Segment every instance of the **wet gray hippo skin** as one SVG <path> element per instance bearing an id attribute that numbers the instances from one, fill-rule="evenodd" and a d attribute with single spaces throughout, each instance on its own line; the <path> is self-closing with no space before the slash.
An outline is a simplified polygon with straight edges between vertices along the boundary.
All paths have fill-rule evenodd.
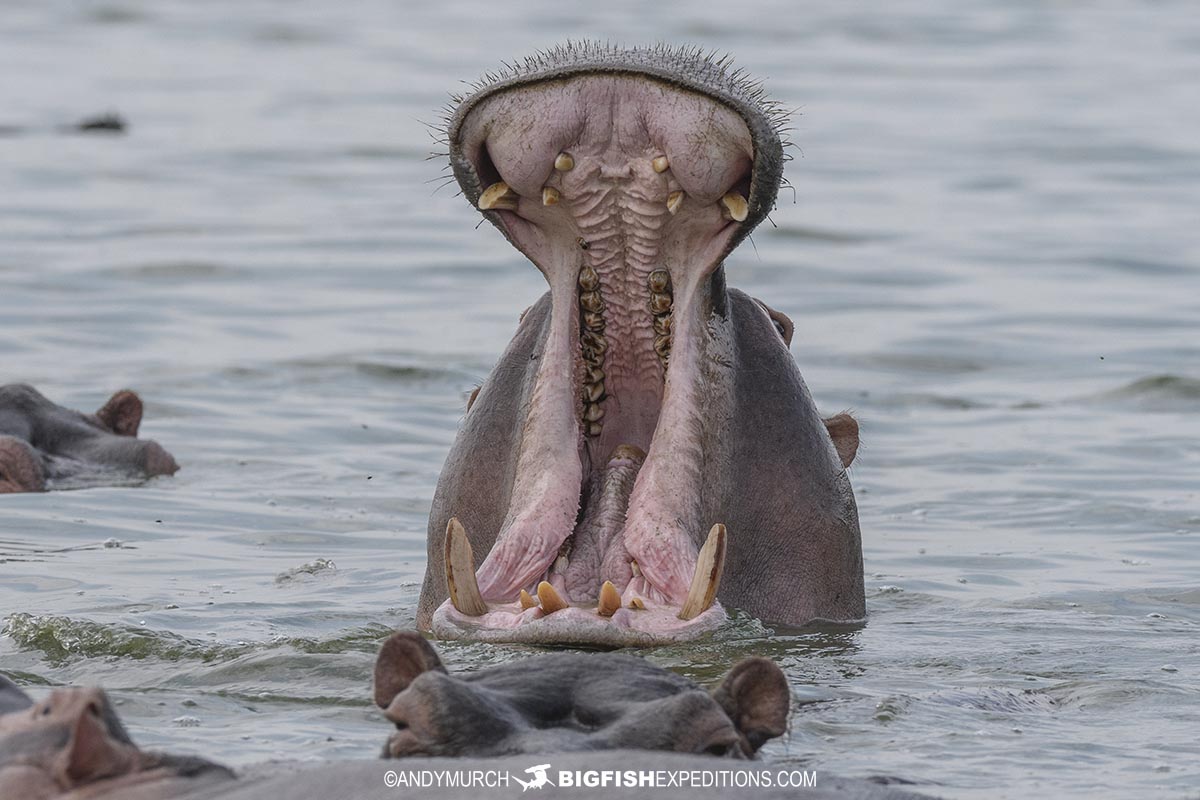
<path id="1" fill-rule="evenodd" d="M 307 800 L 409 796 L 410 792 L 385 785 L 388 770 L 501 770 L 521 778 L 533 763 L 550 763 L 552 780 L 559 770 L 644 770 L 781 769 L 748 760 L 763 742 L 784 732 L 791 695 L 781 672 L 770 660 L 744 659 L 711 692 L 636 657 L 614 654 L 551 654 L 454 676 L 446 671 L 433 647 L 413 632 L 395 634 L 382 646 L 375 669 L 375 700 L 395 727 L 384 748 L 384 759 L 297 765 L 275 763 L 245 770 L 240 776 L 203 759 L 142 752 L 131 739 L 99 689 L 57 689 L 36 704 L 0 675 L 0 800 L 55 800 L 86 797 L 126 800 L 284 798 Z M 907 798 L 916 795 L 863 781 L 845 781 L 821 773 L 816 790 L 685 791 L 656 790 L 654 797 L 828 797 Z M 522 789 L 513 779 L 506 790 L 420 790 L 419 794 L 449 797 L 516 796 Z M 645 797 L 645 791 L 605 788 L 603 797 Z M 571 796 L 600 797 L 600 791 L 572 790 Z"/>
<path id="2" fill-rule="evenodd" d="M 85 414 L 56 405 L 32 387 L 24 384 L 0 385 L 0 493 L 37 492 L 55 488 L 70 488 L 174 474 L 179 468 L 172 456 L 155 441 L 137 439 L 144 406 L 136 393 L 126 390 L 118 392 L 94 414 Z"/>
<path id="3" fill-rule="evenodd" d="M 729 606 L 769 622 L 852 621 L 865 617 L 861 546 L 854 495 L 846 471 L 858 448 L 858 424 L 847 414 L 823 421 L 790 354 L 791 320 L 726 284 L 725 259 L 773 206 L 782 175 L 781 114 L 745 76 L 687 49 L 623 50 L 587 44 L 557 48 L 487 79 L 455 102 L 446 124 L 450 161 L 464 195 L 543 273 L 551 290 L 523 315 L 515 337 L 471 403 L 439 480 L 428 526 L 428 564 L 418 610 L 418 626 L 442 638 L 645 646 L 694 638 L 721 626 Z"/>
<path id="4" fill-rule="evenodd" d="M 427 756 L 479 756 L 634 748 L 751 759 L 764 742 L 785 733 L 791 698 L 786 679 L 773 661 L 754 657 L 737 663 L 716 690 L 707 693 L 691 681 L 634 656 L 615 654 L 555 653 L 456 675 L 448 674 L 433 647 L 417 633 L 399 633 L 385 642 L 375 668 L 375 701 L 397 728 L 384 749 L 384 757 Z"/>

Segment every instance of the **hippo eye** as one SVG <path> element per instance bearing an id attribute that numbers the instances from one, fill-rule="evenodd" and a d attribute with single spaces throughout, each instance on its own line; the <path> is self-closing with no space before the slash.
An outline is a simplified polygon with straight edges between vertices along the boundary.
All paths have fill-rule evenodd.
<path id="1" fill-rule="evenodd" d="M 51 715 L 52 711 L 51 707 L 47 705 L 42 708 L 41 713 L 42 716 L 46 716 Z"/>

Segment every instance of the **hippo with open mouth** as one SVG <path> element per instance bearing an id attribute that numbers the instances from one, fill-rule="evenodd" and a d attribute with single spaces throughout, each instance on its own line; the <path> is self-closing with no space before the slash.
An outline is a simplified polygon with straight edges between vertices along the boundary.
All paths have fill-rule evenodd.
<path id="1" fill-rule="evenodd" d="M 789 352 L 793 324 L 785 316 L 726 284 L 724 260 L 774 206 L 785 159 L 780 133 L 785 115 L 742 73 L 695 50 L 664 47 L 625 50 L 597 44 L 571 44 L 532 57 L 473 87 L 449 112 L 446 135 L 451 165 L 464 194 L 545 276 L 550 290 L 523 315 L 516 336 L 472 401 L 438 483 L 429 525 L 428 560 L 417 623 L 441 638 L 643 646 L 691 639 L 719 627 L 731 606 L 771 622 L 851 621 L 865 616 L 861 543 L 855 502 L 847 471 L 858 445 L 858 424 L 846 413 L 823 421 Z"/>

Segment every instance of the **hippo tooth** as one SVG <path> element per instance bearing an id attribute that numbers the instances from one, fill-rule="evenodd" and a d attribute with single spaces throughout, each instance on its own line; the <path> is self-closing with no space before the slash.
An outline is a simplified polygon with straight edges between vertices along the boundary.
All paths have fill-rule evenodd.
<path id="1" fill-rule="evenodd" d="M 581 269 L 578 280 L 579 286 L 586 292 L 590 292 L 596 290 L 599 285 L 599 277 L 596 271 L 590 266 L 586 266 Z"/>
<path id="2" fill-rule="evenodd" d="M 721 200 L 722 205 L 728 218 L 738 222 L 742 222 L 746 220 L 748 215 L 748 202 L 740 193 L 732 192 L 723 196 Z"/>
<path id="3" fill-rule="evenodd" d="M 598 422 L 590 422 L 587 427 L 587 434 L 592 437 L 599 436 L 602 431 L 602 423 Z"/>
<path id="4" fill-rule="evenodd" d="M 549 582 L 541 581 L 537 588 L 537 595 L 544 613 L 549 614 L 570 607 Z"/>
<path id="5" fill-rule="evenodd" d="M 481 596 L 476 577 L 472 551 L 465 529 L 457 518 L 451 518 L 447 527 L 445 543 L 445 559 L 446 581 L 451 602 L 458 611 L 469 616 L 481 616 L 487 612 L 487 607 Z"/>
<path id="6" fill-rule="evenodd" d="M 501 181 L 491 185 L 484 190 L 479 199 L 478 206 L 479 210 L 516 210 L 518 196 L 505 182 Z"/>
<path id="7" fill-rule="evenodd" d="M 640 577 L 642 573 L 638 564 L 636 560 L 632 560 L 630 563 L 631 572 L 634 577 Z"/>
<path id="8" fill-rule="evenodd" d="M 603 399 L 605 388 L 603 383 L 585 384 L 583 395 L 586 403 L 596 403 Z"/>
<path id="9" fill-rule="evenodd" d="M 610 617 L 621 607 L 621 599 L 620 595 L 611 581 L 606 580 L 601 586 L 597 611 L 600 616 Z"/>
<path id="10" fill-rule="evenodd" d="M 561 574 L 565 574 L 569 567 L 569 561 L 566 555 L 559 555 L 554 562 L 554 570 Z"/>
<path id="11" fill-rule="evenodd" d="M 574 166 L 574 160 L 570 155 L 564 152 L 559 154 L 554 161 L 554 167 L 557 171 L 564 172 L 572 170 Z"/>
<path id="12" fill-rule="evenodd" d="M 542 193 L 542 201 L 544 206 L 551 206 L 555 205 L 559 202 L 560 196 L 559 191 L 551 187 L 544 187 Z"/>
<path id="13" fill-rule="evenodd" d="M 670 214 L 675 215 L 678 211 L 682 203 L 684 195 L 683 191 L 676 191 L 669 194 L 667 200 L 667 208 Z"/>
<path id="14" fill-rule="evenodd" d="M 597 422 L 603 418 L 605 412 L 603 407 L 598 403 L 590 403 L 585 406 L 584 419 L 588 422 Z"/>
<path id="15" fill-rule="evenodd" d="M 519 602 L 523 610 L 526 610 L 537 605 L 537 603 L 525 589 L 521 589 L 519 595 Z"/>
<path id="16" fill-rule="evenodd" d="M 670 276 L 668 271 L 663 269 L 659 269 L 652 272 L 649 277 L 648 284 L 651 292 L 657 294 L 666 293 L 670 285 Z"/>
<path id="17" fill-rule="evenodd" d="M 689 620 L 710 608 L 715 600 L 722 574 L 726 551 L 726 527 L 719 523 L 713 526 L 699 553 L 694 574 L 687 597 L 678 615 L 681 620 Z"/>
<path id="18" fill-rule="evenodd" d="M 652 160 L 652 166 L 655 172 L 660 174 L 666 171 L 669 167 L 669 163 L 668 158 L 664 155 L 660 155 Z"/>
<path id="19" fill-rule="evenodd" d="M 628 606 L 630 609 L 639 610 L 645 610 L 645 605 L 641 598 L 635 597 L 630 600 Z"/>

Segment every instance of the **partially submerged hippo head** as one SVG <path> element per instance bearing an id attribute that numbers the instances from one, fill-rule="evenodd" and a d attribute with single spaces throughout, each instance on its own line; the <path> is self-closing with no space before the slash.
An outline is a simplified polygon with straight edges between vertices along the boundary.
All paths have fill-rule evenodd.
<path id="1" fill-rule="evenodd" d="M 20 384 L 0 385 L 0 493 L 37 492 L 52 488 L 67 488 L 174 474 L 179 468 L 172 456 L 155 441 L 136 439 L 143 412 L 142 400 L 133 391 L 118 391 L 94 414 L 85 414 L 56 405 L 31 386 Z"/>
<path id="2" fill-rule="evenodd" d="M 857 620 L 865 615 L 861 546 L 855 502 L 846 471 L 858 446 L 858 426 L 848 414 L 822 421 L 789 352 L 792 324 L 786 317 L 726 285 L 724 259 L 773 208 L 785 160 L 779 132 L 783 115 L 743 73 L 688 48 L 621 49 L 578 43 L 554 49 L 507 68 L 456 100 L 446 127 L 450 161 L 465 196 L 543 273 L 551 289 L 527 312 L 501 361 L 473 400 L 437 487 L 429 526 L 429 558 L 417 623 L 441 637 L 507 641 L 648 644 L 689 639 L 721 625 L 728 604 L 768 621 Z"/>
<path id="3" fill-rule="evenodd" d="M 472 757 L 593 750 L 640 749 L 751 758 L 767 740 L 785 733 L 791 694 L 784 675 L 771 660 L 751 657 L 736 664 L 718 688 L 708 693 L 689 680 L 637 657 L 618 654 L 549 654 L 457 675 L 449 675 L 433 647 L 417 633 L 397 633 L 383 645 L 375 667 L 375 701 L 397 728 L 384 747 L 383 757 L 424 756 Z"/>
<path id="4" fill-rule="evenodd" d="M 172 788 L 182 785 L 195 786 L 200 779 L 227 780 L 233 775 L 225 768 L 197 758 L 172 756 L 139 750 L 115 714 L 103 690 L 91 688 L 58 688 L 36 704 L 6 678 L 0 675 L 0 799 L 45 800 L 62 797 L 129 797 L 134 788 L 147 785 L 157 787 L 152 796 L 166 798 L 178 796 Z"/>

